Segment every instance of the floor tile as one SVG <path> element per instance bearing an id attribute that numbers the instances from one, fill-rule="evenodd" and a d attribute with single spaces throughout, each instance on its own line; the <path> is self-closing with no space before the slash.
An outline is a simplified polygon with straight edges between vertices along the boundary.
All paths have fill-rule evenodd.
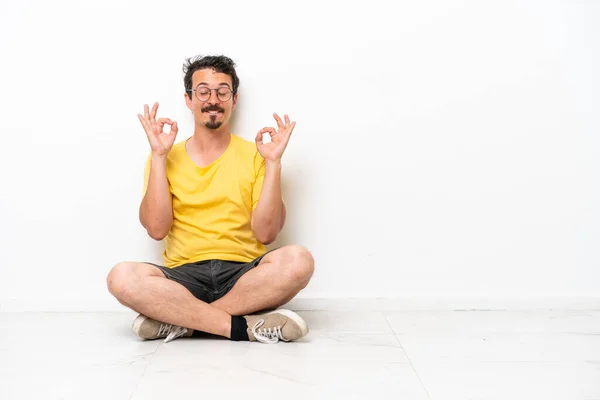
<path id="1" fill-rule="evenodd" d="M 301 311 L 297 313 L 302 316 L 306 321 L 310 330 L 343 332 L 342 331 L 377 333 L 392 333 L 392 330 L 388 322 L 383 313 L 376 311 Z"/>
<path id="2" fill-rule="evenodd" d="M 213 365 L 225 365 L 236 364 L 251 365 L 269 360 L 278 364 L 293 363 L 300 359 L 322 364 L 337 364 L 346 362 L 377 363 L 407 363 L 408 361 L 404 352 L 394 334 L 361 333 L 341 332 L 311 332 L 300 341 L 270 345 L 254 342 L 235 342 L 210 336 L 204 337 L 183 338 L 165 344 L 161 344 L 152 360 L 152 365 L 172 369 L 181 366 L 198 366 L 198 360 Z"/>
<path id="3" fill-rule="evenodd" d="M 414 362 L 417 373 L 432 400 L 463 400 L 467 399 L 490 400 L 528 400 L 533 399 L 556 400 L 600 400 L 600 363 L 547 363 L 525 362 L 490 363 L 430 360 Z"/>
<path id="4" fill-rule="evenodd" d="M 521 362 L 525 361 L 544 362 L 600 362 L 600 334 L 558 333 L 455 333 L 446 334 L 439 332 L 435 334 L 397 334 L 398 339 L 408 357 L 412 361 L 420 359 L 448 359 L 464 361 L 505 362 Z"/>
<path id="5" fill-rule="evenodd" d="M 132 315 L 128 313 L 92 313 L 88 314 L 72 313 L 4 313 L 0 315 L 1 326 L 10 326 L 12 329 L 0 329 L 0 372 L 18 369 L 27 370 L 32 365 L 49 368 L 79 366 L 97 366 L 143 364 L 147 365 L 158 346 L 159 342 L 142 341 L 131 332 Z"/>
<path id="6" fill-rule="evenodd" d="M 0 372 L 0 399 L 11 400 L 36 400 L 40 399 L 49 400 L 59 399 L 64 400 L 107 400 L 129 400 L 137 387 L 148 365 L 107 366 L 70 368 L 62 366 L 58 367 L 52 366 L 31 365 L 26 369 L 9 370 Z"/>
<path id="7" fill-rule="evenodd" d="M 199 359 L 196 366 L 189 366 L 185 371 L 160 368 L 154 365 L 150 366 L 134 395 L 133 400 L 145 400 L 197 396 L 204 398 L 284 398 L 288 400 L 301 399 L 348 399 L 383 398 L 427 399 L 427 395 L 410 365 L 405 363 L 379 363 L 374 365 L 357 362 L 346 362 L 335 364 L 324 364 L 312 359 L 299 359 L 295 362 L 265 359 L 251 363 L 240 364 L 236 360 L 229 365 L 221 362 L 216 365 L 210 362 L 204 363 Z"/>
<path id="8" fill-rule="evenodd" d="M 570 333 L 574 332 L 587 333 L 600 333 L 600 312 L 592 311 L 521 311 L 517 312 L 495 311 L 446 311 L 438 312 L 432 311 L 408 312 L 383 312 L 395 333 L 450 333 L 454 332 L 463 333 L 494 332 L 522 332 L 529 333 L 542 332 L 546 333 L 551 332 Z"/>

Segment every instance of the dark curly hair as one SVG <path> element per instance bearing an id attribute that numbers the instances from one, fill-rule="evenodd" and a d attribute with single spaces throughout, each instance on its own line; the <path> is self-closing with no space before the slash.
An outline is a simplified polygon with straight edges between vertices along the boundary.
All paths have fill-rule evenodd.
<path id="1" fill-rule="evenodd" d="M 239 86 L 239 79 L 235 70 L 235 63 L 231 58 L 221 55 L 215 56 L 198 56 L 186 59 L 183 67 L 184 77 L 184 84 L 185 90 L 189 97 L 192 98 L 192 76 L 195 71 L 203 69 L 212 69 L 217 72 L 226 74 L 230 76 L 232 80 L 232 90 L 234 95 L 236 94 Z"/>

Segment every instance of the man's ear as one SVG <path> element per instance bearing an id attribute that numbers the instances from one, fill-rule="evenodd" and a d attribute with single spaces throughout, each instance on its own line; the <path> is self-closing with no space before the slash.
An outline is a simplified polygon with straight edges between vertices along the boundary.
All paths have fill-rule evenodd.
<path id="1" fill-rule="evenodd" d="M 186 100 L 186 105 L 188 108 L 188 109 L 192 110 L 192 101 L 187 92 L 186 94 L 185 92 L 184 96 L 185 102 Z"/>
<path id="2" fill-rule="evenodd" d="M 238 94 L 236 93 L 233 97 L 232 110 L 235 110 L 237 104 Z"/>

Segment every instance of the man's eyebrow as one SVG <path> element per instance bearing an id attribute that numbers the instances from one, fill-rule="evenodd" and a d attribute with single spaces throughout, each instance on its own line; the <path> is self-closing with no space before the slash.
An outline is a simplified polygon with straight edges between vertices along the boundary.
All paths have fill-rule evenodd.
<path id="1" fill-rule="evenodd" d="M 196 85 L 197 86 L 209 86 L 209 83 L 205 82 L 201 82 Z M 227 83 L 223 82 L 218 85 L 220 86 L 226 86 L 230 88 L 232 87 Z"/>

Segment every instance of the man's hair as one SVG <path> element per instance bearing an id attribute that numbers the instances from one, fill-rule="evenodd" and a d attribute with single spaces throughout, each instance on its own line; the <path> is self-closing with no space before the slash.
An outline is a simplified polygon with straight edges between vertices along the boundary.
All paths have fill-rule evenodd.
<path id="1" fill-rule="evenodd" d="M 215 56 L 198 56 L 186 59 L 183 67 L 184 77 L 184 82 L 185 90 L 189 97 L 192 98 L 192 76 L 195 71 L 203 69 L 212 69 L 216 72 L 226 74 L 230 76 L 232 80 L 232 90 L 234 95 L 236 94 L 239 86 L 239 79 L 235 70 L 235 63 L 231 58 L 221 55 Z"/>

